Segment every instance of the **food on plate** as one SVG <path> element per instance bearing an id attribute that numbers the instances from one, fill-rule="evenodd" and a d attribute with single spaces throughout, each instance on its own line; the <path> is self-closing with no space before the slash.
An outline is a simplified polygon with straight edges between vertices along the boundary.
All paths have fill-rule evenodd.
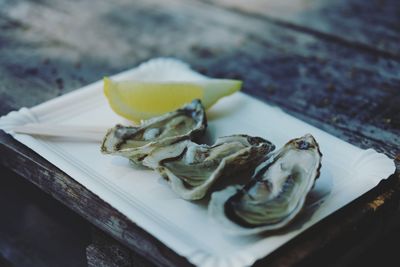
<path id="1" fill-rule="evenodd" d="M 244 233 L 255 233 L 270 230 L 275 230 L 286 226 L 301 210 L 303 206 L 307 195 L 313 187 L 315 180 L 319 177 L 322 157 L 318 144 L 312 135 L 308 134 L 300 138 L 293 139 L 280 149 L 270 154 L 267 159 L 258 166 L 250 182 L 241 188 L 229 187 L 226 189 L 213 194 L 209 207 L 210 213 L 215 219 L 224 224 L 231 227 L 233 232 Z"/>
<path id="2" fill-rule="evenodd" d="M 106 154 L 114 154 L 128 158 L 134 164 L 148 167 L 154 170 L 167 180 L 172 190 L 183 199 L 190 200 L 202 199 L 218 181 L 231 185 L 221 191 L 213 193 L 209 205 L 209 214 L 225 226 L 227 230 L 236 234 L 250 234 L 279 229 L 289 224 L 301 210 L 307 197 L 320 173 L 322 155 L 318 144 L 312 135 L 308 134 L 302 137 L 291 140 L 278 150 L 274 151 L 275 147 L 272 143 L 260 137 L 254 137 L 241 134 L 219 137 L 213 145 L 199 144 L 192 142 L 203 135 L 207 127 L 207 122 L 205 110 L 200 100 L 196 99 L 176 110 L 143 122 L 139 127 L 117 125 L 108 131 L 101 146 L 101 151 Z M 254 173 L 244 186 L 232 185 L 238 182 L 236 178 L 239 172 Z"/>
<path id="3" fill-rule="evenodd" d="M 242 82 L 238 80 L 220 79 L 206 79 L 188 82 L 175 82 L 171 81 L 157 82 L 133 81 L 114 81 L 108 78 L 104 78 L 104 93 L 112 109 L 121 116 L 136 123 L 174 110 L 194 99 L 201 99 L 203 105 L 207 110 L 221 98 L 232 94 L 241 89 Z"/>
<path id="4" fill-rule="evenodd" d="M 215 144 L 211 146 L 205 145 L 200 145 L 187 140 L 172 144 L 169 146 L 160 147 L 154 150 L 144 159 L 143 164 L 155 170 L 168 181 L 172 189 L 181 197 L 188 200 L 194 200 L 203 198 L 214 183 L 219 179 L 230 179 L 229 175 L 237 175 L 237 171 L 252 170 L 262 159 L 266 154 L 275 148 L 273 144 L 259 137 L 253 137 L 245 135 L 233 135 L 218 138 Z"/>
<path id="5" fill-rule="evenodd" d="M 134 163 L 140 165 L 142 161 L 152 150 L 156 148 L 173 144 L 179 141 L 187 139 L 191 140 L 201 137 L 205 132 L 207 125 L 207 121 L 205 111 L 200 100 L 193 100 L 191 103 L 187 104 L 175 111 L 167 113 L 158 117 L 145 121 L 138 127 L 117 125 L 108 131 L 101 145 L 101 151 L 106 154 L 110 154 L 119 155 L 130 159 Z"/>

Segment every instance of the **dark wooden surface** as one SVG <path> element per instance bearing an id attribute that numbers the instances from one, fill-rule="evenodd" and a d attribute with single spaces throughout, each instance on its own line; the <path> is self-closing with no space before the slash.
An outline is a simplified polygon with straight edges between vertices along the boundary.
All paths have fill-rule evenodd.
<path id="1" fill-rule="evenodd" d="M 93 239 L 92 244 L 88 246 L 86 250 L 88 267 L 155 267 L 155 265 L 150 262 L 146 259 L 138 255 L 127 247 L 121 244 L 110 237 L 106 234 L 94 228 L 92 232 Z"/>
<path id="2" fill-rule="evenodd" d="M 90 224 L 62 204 L 56 201 L 50 196 L 44 193 L 34 185 L 16 174 L 0 165 L 1 180 L 0 193 L 0 267 L 12 266 L 21 267 L 42 267 L 51 266 L 68 267 L 72 266 L 77 267 L 82 267 L 86 266 L 86 258 L 85 249 L 91 243 Z"/>
<path id="3" fill-rule="evenodd" d="M 134 66 L 152 57 L 173 56 L 185 60 L 200 72 L 216 77 L 239 78 L 245 81 L 244 91 L 274 105 L 280 106 L 291 114 L 361 148 L 373 148 L 400 162 L 400 4 L 396 1 L 328 1 L 324 0 L 300 1 L 236 1 L 214 0 L 203 1 L 185 0 L 158 1 L 154 0 L 81 1 L 42 0 L 38 1 L 2 0 L 0 4 L 0 116 L 23 106 L 33 106 L 109 75 Z M 395 229 L 399 221 L 400 177 L 397 173 L 369 192 L 258 263 L 273 266 L 306 266 L 312 264 L 339 266 L 348 265 L 375 246 L 377 241 Z M 82 186 L 40 157 L 5 134 L 0 133 L 0 163 L 18 173 L 61 202 L 129 249 L 149 259 L 153 264 L 165 266 L 187 265 L 187 261 L 177 255 Z M 103 250 L 95 244 L 87 250 L 101 255 Z"/>

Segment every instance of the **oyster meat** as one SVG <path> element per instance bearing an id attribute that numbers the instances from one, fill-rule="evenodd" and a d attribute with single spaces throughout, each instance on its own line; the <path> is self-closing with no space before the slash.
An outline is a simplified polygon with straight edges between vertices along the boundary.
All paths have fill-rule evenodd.
<path id="1" fill-rule="evenodd" d="M 253 137 L 245 135 L 232 135 L 218 138 L 215 144 L 211 146 L 205 145 L 199 145 L 187 140 L 182 141 L 170 146 L 156 149 L 144 159 L 143 164 L 154 169 L 169 182 L 173 190 L 181 197 L 188 200 L 194 200 L 203 198 L 209 189 L 219 178 L 231 175 L 239 171 L 250 170 L 256 166 L 266 154 L 274 149 L 273 144 L 259 137 Z"/>
<path id="2" fill-rule="evenodd" d="M 320 173 L 321 161 L 322 156 L 318 144 L 312 135 L 308 134 L 303 137 L 291 140 L 284 146 L 276 152 L 271 153 L 266 161 L 260 164 L 257 168 L 252 178 L 248 184 L 241 188 L 230 187 L 222 191 L 214 193 L 209 207 L 211 215 L 219 221 L 243 233 L 255 233 L 270 230 L 276 230 L 287 225 L 301 211 L 307 195 L 309 193 Z"/>
<path id="3" fill-rule="evenodd" d="M 118 155 L 128 158 L 134 163 L 140 165 L 143 159 L 155 148 L 165 146 L 187 139 L 196 139 L 203 135 L 207 126 L 206 114 L 200 100 L 193 100 L 192 102 L 175 111 L 167 113 L 161 116 L 145 121 L 138 127 L 117 125 L 108 131 L 102 143 L 101 149 L 102 153 Z"/>

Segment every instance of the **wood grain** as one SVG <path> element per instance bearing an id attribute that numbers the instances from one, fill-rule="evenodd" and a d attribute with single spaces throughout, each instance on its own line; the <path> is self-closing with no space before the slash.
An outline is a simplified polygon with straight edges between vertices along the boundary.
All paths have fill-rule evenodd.
<path id="1" fill-rule="evenodd" d="M 88 1 L 43 0 L 39 1 L 3 0 L 0 4 L 0 115 L 23 106 L 30 107 L 122 70 L 132 67 L 152 57 L 173 56 L 189 62 L 196 70 L 214 77 L 239 78 L 245 81 L 244 91 L 270 104 L 276 105 L 295 116 L 361 148 L 371 147 L 394 158 L 400 158 L 400 84 L 398 46 L 393 42 L 398 36 L 395 26 L 399 19 L 391 14 L 397 9 L 390 10 L 391 0 L 382 12 L 388 17 L 373 15 L 373 22 L 386 30 L 379 31 L 369 26 L 366 11 L 354 21 L 336 12 L 338 7 L 352 13 L 362 1 L 351 0 L 353 4 L 347 9 L 345 2 L 309 1 L 312 8 L 300 16 L 288 15 L 277 19 L 261 8 L 251 9 L 236 5 L 226 8 L 226 1 L 210 1 L 172 0 L 168 1 L 144 0 Z M 318 262 L 348 263 L 359 254 L 359 250 L 372 242 L 396 221 L 399 201 L 399 171 L 393 176 L 355 202 L 339 211 L 260 262 L 272 266 L 295 266 Z M 177 255 L 99 198 L 43 159 L 2 132 L 0 138 L 0 162 L 23 176 L 126 246 L 160 266 L 188 265 L 187 260 Z M 376 2 L 363 3 L 363 11 L 376 8 Z M 383 39 L 384 45 L 377 45 L 372 41 L 375 35 Z M 356 27 L 348 29 L 352 22 Z M 322 26 L 316 25 L 315 21 L 321 22 Z"/>
<path id="2" fill-rule="evenodd" d="M 127 247 L 121 244 L 106 234 L 99 230 L 94 227 L 92 231 L 93 240 L 92 244 L 89 245 L 86 250 L 87 257 L 88 267 L 154 267 L 155 265 L 133 252 Z"/>
<path id="3" fill-rule="evenodd" d="M 81 10 L 86 10 L 89 4 L 85 2 L 70 4 L 60 3 L 55 6 L 64 11 L 60 20 L 60 11 L 41 4 L 17 1 L 8 8 L 7 19 L 19 25 L 29 25 L 29 29 L 19 33 L 10 43 L 5 42 L 5 58 L 1 67 L 3 76 L 0 94 L 4 99 L 1 113 L 21 107 L 34 105 L 110 74 L 129 68 L 146 59 L 156 56 L 174 56 L 184 59 L 206 74 L 218 77 L 234 77 L 244 79 L 246 91 L 270 103 L 279 105 L 293 114 L 339 137 L 363 147 L 374 147 L 393 157 L 398 153 L 400 129 L 399 103 L 400 99 L 398 70 L 400 66 L 398 61 L 326 41 L 310 35 L 283 28 L 260 19 L 245 17 L 200 3 L 177 0 L 170 1 L 166 4 L 156 1 L 134 2 L 120 0 L 112 3 L 98 1 L 95 11 L 83 16 L 77 16 Z M 23 97 L 27 91 L 35 97 Z M 153 33 L 157 38 L 149 37 L 149 32 Z M 88 32 L 88 36 L 81 36 L 83 32 Z M 38 17 L 36 13 L 44 14 Z"/>
<path id="4" fill-rule="evenodd" d="M 258 16 L 278 25 L 285 27 L 290 28 L 349 46 L 357 47 L 362 50 L 367 50 L 373 53 L 399 58 L 400 52 L 400 48 L 398 44 L 400 39 L 400 33 L 399 29 L 400 21 L 400 6 L 397 0 L 372 1 L 352 0 L 338 0 L 334 1 L 324 0 L 271 0 L 267 1 L 259 0 L 242 1 L 238 0 L 203 0 L 203 1 L 224 7 L 244 15 L 253 16 Z"/>

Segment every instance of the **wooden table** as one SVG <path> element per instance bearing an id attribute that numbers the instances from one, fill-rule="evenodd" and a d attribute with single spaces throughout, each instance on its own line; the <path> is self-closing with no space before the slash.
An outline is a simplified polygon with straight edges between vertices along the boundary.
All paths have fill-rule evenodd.
<path id="1" fill-rule="evenodd" d="M 400 6 L 397 0 L 375 1 L 349 0 L 328 1 L 324 0 L 269 0 L 232 1 L 228 0 L 178 0 L 158 1 L 154 0 L 78 1 L 44 0 L 38 1 L 2 0 L 0 6 L 0 116 L 24 106 L 30 107 L 73 90 L 103 77 L 132 67 L 152 57 L 173 56 L 186 61 L 199 71 L 213 77 L 237 78 L 245 80 L 244 91 L 281 108 L 295 116 L 361 148 L 373 148 L 394 159 L 399 171 L 400 117 Z M 86 248 L 89 266 L 123 266 L 140 265 L 185 266 L 189 263 L 81 185 L 39 156 L 4 133 L 0 132 L 0 163 L 19 174 L 90 222 L 94 229 L 93 244 Z M 349 263 L 382 236 L 390 232 L 399 221 L 400 175 L 398 170 L 395 175 L 380 183 L 377 187 L 321 222 L 256 264 L 272 266 L 307 266 L 311 264 L 341 266 Z"/>

